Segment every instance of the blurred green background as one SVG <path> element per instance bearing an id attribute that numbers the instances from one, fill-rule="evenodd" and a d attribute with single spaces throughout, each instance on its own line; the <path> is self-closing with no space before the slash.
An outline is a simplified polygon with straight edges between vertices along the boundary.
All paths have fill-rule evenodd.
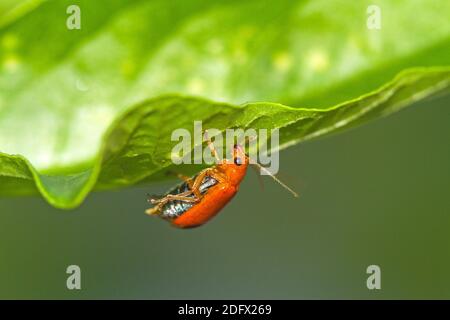
<path id="1" fill-rule="evenodd" d="M 150 187 L 92 194 L 80 208 L 66 212 L 52 208 L 39 197 L 0 199 L 0 298 L 178 298 L 182 299 L 211 298 L 368 298 L 450 298 L 450 233 L 450 179 L 448 138 L 450 134 L 450 96 L 425 101 L 394 115 L 347 132 L 294 147 L 282 152 L 280 165 L 283 178 L 301 192 L 300 199 L 294 199 L 283 189 L 266 178 L 264 192 L 260 189 L 256 176 L 250 171 L 236 198 L 213 221 L 198 229 L 177 231 L 162 220 L 146 216 L 143 212 L 146 207 L 146 193 L 162 193 L 173 183 L 154 185 Z M 66 290 L 66 266 L 78 264 L 82 271 L 82 291 Z M 382 273 L 382 289 L 370 291 L 366 288 L 366 267 L 371 264 L 380 265 Z"/>

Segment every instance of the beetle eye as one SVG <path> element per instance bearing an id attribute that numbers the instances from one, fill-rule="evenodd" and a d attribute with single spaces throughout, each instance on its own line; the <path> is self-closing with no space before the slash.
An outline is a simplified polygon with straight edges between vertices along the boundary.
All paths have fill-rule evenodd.
<path id="1" fill-rule="evenodd" d="M 242 159 L 239 157 L 235 157 L 234 160 L 234 164 L 238 166 L 242 165 Z"/>

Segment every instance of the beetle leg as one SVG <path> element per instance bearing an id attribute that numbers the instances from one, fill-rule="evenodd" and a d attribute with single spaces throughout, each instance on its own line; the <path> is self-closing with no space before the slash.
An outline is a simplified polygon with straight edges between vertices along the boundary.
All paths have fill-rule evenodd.
<path id="1" fill-rule="evenodd" d="M 176 200 L 188 202 L 196 202 L 198 201 L 197 197 L 188 197 L 187 195 L 191 194 L 190 190 L 189 192 L 182 193 L 175 195 L 170 194 L 161 199 L 158 205 L 163 205 L 170 201 Z"/>
<path id="2" fill-rule="evenodd" d="M 187 184 L 189 187 L 189 189 L 192 189 L 193 183 L 193 179 L 191 177 L 184 175 L 180 173 L 176 173 L 172 171 L 170 171 L 167 173 L 175 175 L 180 179 L 187 183 Z"/>
<path id="3" fill-rule="evenodd" d="M 229 178 L 226 175 L 213 168 L 212 167 L 212 171 L 210 175 L 210 176 L 216 180 L 220 183 L 227 182 L 225 181 Z"/>
<path id="4" fill-rule="evenodd" d="M 191 188 L 192 190 L 193 184 L 193 179 L 190 177 L 186 176 L 182 174 L 177 174 L 178 177 L 185 182 L 186 182 L 190 190 Z"/>
<path id="5" fill-rule="evenodd" d="M 193 193 L 196 198 L 201 198 L 202 196 L 199 189 L 203 181 L 207 174 L 209 169 L 206 169 L 204 170 L 198 174 L 193 183 L 192 187 L 190 188 L 192 193 Z"/>
<path id="6" fill-rule="evenodd" d="M 196 197 L 189 197 L 187 196 L 193 193 L 190 191 L 188 191 L 175 195 L 170 194 L 160 199 L 150 199 L 150 203 L 155 204 L 155 207 L 147 209 L 145 212 L 150 215 L 157 214 L 161 211 L 162 208 L 167 202 L 176 200 L 188 202 L 197 202 L 199 199 Z"/>
<path id="7" fill-rule="evenodd" d="M 199 199 L 200 199 L 204 196 L 200 193 L 200 187 L 205 177 L 208 176 L 212 177 L 220 183 L 225 182 L 226 178 L 223 174 L 219 172 L 214 168 L 207 168 L 200 172 L 195 179 L 192 186 L 191 190 L 195 197 Z"/>
<path id="8" fill-rule="evenodd" d="M 207 142 L 209 148 L 211 152 L 216 160 L 216 162 L 218 165 L 221 161 L 215 148 L 212 141 L 208 135 L 207 130 L 204 131 L 204 136 Z"/>
<path id="9" fill-rule="evenodd" d="M 192 187 L 191 190 L 193 193 L 197 198 L 201 198 L 202 196 L 202 194 L 200 192 L 200 186 L 201 186 L 203 181 L 206 176 L 212 176 L 212 174 L 214 170 L 213 168 L 209 168 L 200 172 L 195 179 Z"/>
<path id="10" fill-rule="evenodd" d="M 155 206 L 155 207 L 147 209 L 145 212 L 146 214 L 150 215 L 154 215 L 159 213 L 160 212 L 160 208 L 157 206 Z"/>
<path id="11" fill-rule="evenodd" d="M 181 199 L 174 199 L 173 197 L 175 196 L 189 199 L 190 200 L 195 199 L 190 197 L 185 197 L 192 194 L 192 191 L 188 191 L 175 195 L 169 194 L 159 199 L 150 199 L 149 202 L 151 202 L 153 204 L 159 204 L 165 201 L 167 204 L 167 201 L 173 200 L 180 200 L 187 201 L 189 200 Z M 166 201 L 166 198 L 167 199 L 169 200 Z"/>

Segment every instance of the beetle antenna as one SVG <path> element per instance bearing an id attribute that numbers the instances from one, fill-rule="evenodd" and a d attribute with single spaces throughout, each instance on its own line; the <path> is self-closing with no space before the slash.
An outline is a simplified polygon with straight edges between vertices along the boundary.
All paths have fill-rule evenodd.
<path id="1" fill-rule="evenodd" d="M 204 137 L 207 142 L 209 148 L 212 154 L 216 160 L 217 163 L 220 163 L 220 159 L 212 141 L 208 134 L 208 132 L 206 129 L 204 132 Z"/>
<path id="2" fill-rule="evenodd" d="M 298 193 L 297 193 L 280 180 L 274 175 L 266 168 L 262 166 L 258 163 L 254 163 L 255 166 L 261 171 L 265 173 L 271 177 L 278 183 L 287 190 L 295 197 L 299 197 Z"/>
<path id="3" fill-rule="evenodd" d="M 257 135 L 253 135 L 255 136 L 245 136 L 244 141 L 244 143 L 248 143 L 253 141 L 257 139 Z"/>
<path id="4" fill-rule="evenodd" d="M 258 180 L 261 190 L 264 190 L 264 181 L 262 179 L 259 169 L 254 166 L 251 166 L 251 167 L 255 172 L 257 174 Z"/>

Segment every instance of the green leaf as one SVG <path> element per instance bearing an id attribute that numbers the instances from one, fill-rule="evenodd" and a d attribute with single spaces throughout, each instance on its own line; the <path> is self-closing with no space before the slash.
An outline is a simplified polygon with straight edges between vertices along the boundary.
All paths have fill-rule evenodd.
<path id="1" fill-rule="evenodd" d="M 205 128 L 281 128 L 280 137 L 283 148 L 305 140 L 355 126 L 398 110 L 428 96 L 448 91 L 450 78 L 450 21 L 450 3 L 436 0 L 376 1 L 382 11 L 381 30 L 371 30 L 366 27 L 368 1 L 346 2 L 325 0 L 307 1 L 113 1 L 25 1 L 21 8 L 0 18 L 0 152 L 0 195 L 24 195 L 39 192 L 53 205 L 62 208 L 71 208 L 80 204 L 90 191 L 115 188 L 162 179 L 166 171 L 171 169 L 170 154 L 172 146 L 170 135 L 175 128 L 191 129 L 194 120 L 202 120 Z M 77 3 L 81 9 L 81 30 L 67 30 L 66 7 Z"/>

